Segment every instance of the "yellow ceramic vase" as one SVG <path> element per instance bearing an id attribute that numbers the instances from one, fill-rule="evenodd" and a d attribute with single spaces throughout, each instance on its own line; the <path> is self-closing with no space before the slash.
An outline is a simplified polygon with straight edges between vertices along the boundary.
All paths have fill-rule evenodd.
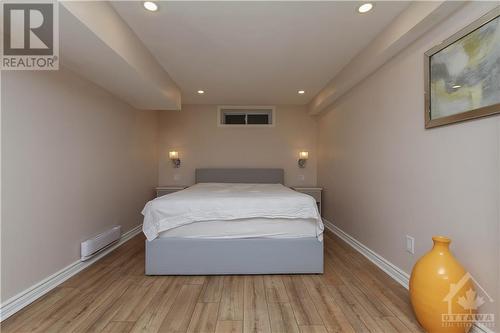
<path id="1" fill-rule="evenodd" d="M 463 321 L 455 322 L 457 318 L 463 318 L 449 315 L 466 314 L 473 314 L 474 310 L 463 306 L 464 302 L 459 302 L 461 296 L 470 290 L 474 291 L 474 287 L 468 275 L 465 270 L 452 254 L 449 250 L 450 239 L 442 236 L 436 236 L 432 238 L 434 243 L 432 250 L 427 253 L 417 261 L 413 269 L 410 280 L 410 296 L 412 305 L 418 321 L 428 333 L 461 333 L 468 332 L 470 325 Z"/>

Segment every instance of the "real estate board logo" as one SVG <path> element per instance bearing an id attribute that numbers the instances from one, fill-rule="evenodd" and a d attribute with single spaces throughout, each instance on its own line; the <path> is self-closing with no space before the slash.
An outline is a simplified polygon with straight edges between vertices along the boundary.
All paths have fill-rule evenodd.
<path id="1" fill-rule="evenodd" d="M 25 2 L 6 2 L 2 3 L 3 34 L 1 70 L 57 70 L 59 66 L 58 14 L 57 2 L 46 2 L 27 3 Z"/>
<path id="2" fill-rule="evenodd" d="M 442 313 L 441 318 L 442 326 L 445 327 L 457 326 L 464 327 L 470 327 L 474 324 L 479 324 L 491 328 L 495 326 L 495 315 L 492 313 L 478 313 L 479 308 L 486 303 L 494 303 L 493 299 L 479 283 L 475 279 L 468 271 L 460 280 L 455 283 L 450 283 L 449 291 L 442 301 L 447 303 L 447 313 Z M 470 313 L 454 313 L 453 308 L 454 303 L 458 304 L 460 307 L 469 312 Z M 478 291 L 476 291 L 469 287 L 466 287 L 469 281 L 476 286 Z"/>

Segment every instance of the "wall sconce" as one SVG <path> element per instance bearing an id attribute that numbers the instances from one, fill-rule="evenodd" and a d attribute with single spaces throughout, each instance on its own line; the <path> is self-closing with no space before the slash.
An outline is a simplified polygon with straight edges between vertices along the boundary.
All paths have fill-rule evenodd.
<path id="1" fill-rule="evenodd" d="M 169 153 L 169 157 L 172 161 L 174 165 L 174 168 L 179 168 L 181 163 L 180 159 L 179 158 L 179 153 L 176 151 L 170 151 Z"/>
<path id="2" fill-rule="evenodd" d="M 303 151 L 299 152 L 299 157 L 298 164 L 299 168 L 305 168 L 306 162 L 308 158 L 308 152 L 306 151 Z"/>

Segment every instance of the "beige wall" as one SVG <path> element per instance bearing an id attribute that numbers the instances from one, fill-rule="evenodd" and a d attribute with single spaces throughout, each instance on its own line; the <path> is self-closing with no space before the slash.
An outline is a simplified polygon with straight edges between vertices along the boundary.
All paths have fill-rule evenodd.
<path id="1" fill-rule="evenodd" d="M 152 197 L 152 187 L 157 184 L 157 145 L 158 113 L 135 110 L 94 85 L 63 69 L 52 72 L 2 72 L 2 229 L 1 296 L 2 302 L 79 259 L 79 243 L 114 224 L 122 224 L 124 233 L 142 222 L 140 212 L 145 202 Z"/>
<path id="2" fill-rule="evenodd" d="M 209 167 L 273 167 L 285 169 L 285 182 L 289 185 L 316 185 L 316 134 L 317 127 L 314 118 L 307 115 L 304 107 L 280 106 L 276 107 L 276 126 L 264 128 L 230 128 L 217 126 L 217 105 L 184 105 L 181 111 L 161 111 L 161 118 L 160 159 L 159 164 L 159 185 L 181 184 L 190 185 L 194 183 L 194 168 Z M 182 166 L 178 169 L 173 168 L 168 156 L 170 150 L 179 150 Z M 309 158 L 306 168 L 302 169 L 297 167 L 298 153 L 301 149 L 309 151 Z"/>
<path id="3" fill-rule="evenodd" d="M 323 212 L 325 217 L 370 248 L 409 273 L 415 261 L 431 247 L 431 236 L 440 234 L 453 238 L 452 249 L 456 256 L 494 298 L 499 295 L 499 176 L 500 172 L 499 155 L 500 116 L 486 118 L 429 130 L 424 129 L 423 55 L 425 51 L 454 33 L 494 4 L 470 4 L 416 42 L 341 99 L 333 109 L 319 117 L 319 148 L 318 184 L 324 187 Z M 405 234 L 416 238 L 416 253 L 412 255 L 405 251 Z M 498 303 L 485 306 L 482 311 L 498 310 Z"/>

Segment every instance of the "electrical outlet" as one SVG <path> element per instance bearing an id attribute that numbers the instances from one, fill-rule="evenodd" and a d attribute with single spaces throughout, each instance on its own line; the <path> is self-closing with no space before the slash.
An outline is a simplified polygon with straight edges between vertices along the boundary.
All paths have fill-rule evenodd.
<path id="1" fill-rule="evenodd" d="M 414 237 L 412 237 L 408 235 L 406 235 L 406 251 L 412 254 L 416 253 L 415 252 L 414 247 L 415 241 Z"/>
<path id="2" fill-rule="evenodd" d="M 298 176 L 299 181 L 304 181 L 305 180 L 305 176 L 301 174 L 301 175 Z"/>
<path id="3" fill-rule="evenodd" d="M 174 174 L 174 181 L 179 181 L 181 179 L 181 175 L 179 174 Z"/>

